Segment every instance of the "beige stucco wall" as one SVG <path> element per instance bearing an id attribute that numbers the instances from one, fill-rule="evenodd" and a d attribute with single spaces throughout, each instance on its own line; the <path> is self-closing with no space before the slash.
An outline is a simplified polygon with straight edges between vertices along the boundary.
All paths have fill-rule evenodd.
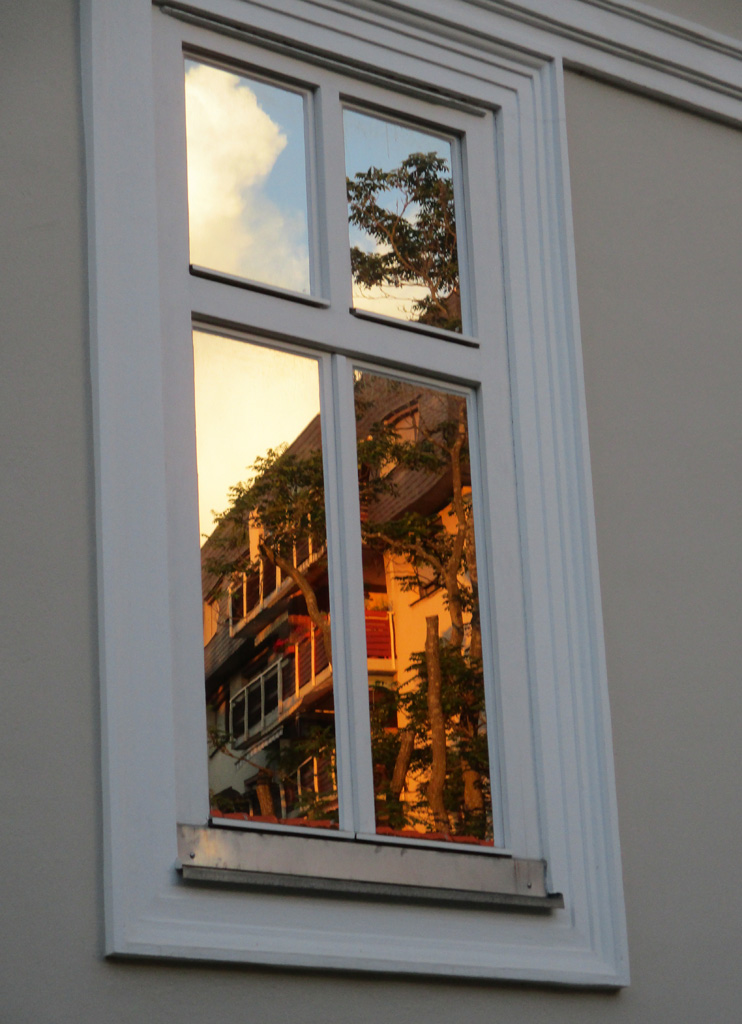
<path id="1" fill-rule="evenodd" d="M 0 17 L 0 105 L 3 115 L 0 179 L 3 233 L 0 285 L 0 468 L 3 490 L 1 549 L 3 708 L 0 723 L 2 813 L 0 1019 L 5 1024 L 181 1024 L 214 1020 L 274 1023 L 456 1022 L 670 1024 L 739 1020 L 740 900 L 735 871 L 742 839 L 739 791 L 740 710 L 740 456 L 739 397 L 742 381 L 739 251 L 742 234 L 742 133 L 584 79 L 568 75 L 567 102 L 581 311 L 633 982 L 620 995 L 154 964 L 103 961 L 91 401 L 88 375 L 83 161 L 75 3 L 70 0 L 31 0 L 4 5 Z M 693 0 L 699 16 L 726 7 Z"/>
<path id="2" fill-rule="evenodd" d="M 738 858 L 742 832 L 740 813 L 742 527 L 742 340 L 740 263 L 742 230 L 742 133 L 578 77 L 568 78 L 567 96 L 578 277 L 598 539 L 634 991 L 626 1002 L 639 1001 L 646 1020 L 731 1021 L 739 1018 L 732 989 L 742 948 L 742 902 L 727 873 Z"/>
<path id="3" fill-rule="evenodd" d="M 719 33 L 727 34 L 736 38 L 742 37 L 742 4 L 737 0 L 654 0 L 650 6 L 670 15 L 702 24 L 707 28 Z"/>

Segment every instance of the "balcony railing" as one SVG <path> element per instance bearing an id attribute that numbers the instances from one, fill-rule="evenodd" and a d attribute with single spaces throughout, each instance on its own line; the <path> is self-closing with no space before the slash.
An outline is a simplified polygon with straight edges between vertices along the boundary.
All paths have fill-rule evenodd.
<path id="1" fill-rule="evenodd" d="M 269 728 L 273 728 L 295 710 L 298 702 L 314 691 L 329 689 L 331 684 L 331 670 L 321 630 L 306 616 L 291 616 L 292 638 L 285 646 L 283 658 L 250 679 L 246 686 L 230 700 L 230 720 L 234 746 L 252 745 Z M 391 612 L 384 610 L 367 610 L 365 614 L 367 654 L 369 661 L 384 662 L 390 671 L 395 668 L 393 617 Z"/>
<path id="2" fill-rule="evenodd" d="M 308 619 L 304 619 L 307 631 L 295 643 L 295 657 L 297 694 L 307 685 L 315 683 L 317 678 L 325 671 L 329 664 L 321 629 L 312 625 Z M 394 651 L 393 618 L 391 611 L 381 610 L 366 610 L 365 615 L 367 659 L 381 660 L 390 662 L 390 669 L 394 668 Z"/>
<path id="3" fill-rule="evenodd" d="M 228 616 L 232 636 L 262 608 L 272 604 L 277 593 L 290 577 L 286 576 L 266 557 L 261 557 L 253 572 L 240 574 L 234 579 L 229 589 L 228 602 Z M 308 563 L 316 562 L 324 552 L 324 546 L 315 545 L 310 538 L 305 538 L 294 546 L 292 561 L 296 567 L 306 569 Z"/>

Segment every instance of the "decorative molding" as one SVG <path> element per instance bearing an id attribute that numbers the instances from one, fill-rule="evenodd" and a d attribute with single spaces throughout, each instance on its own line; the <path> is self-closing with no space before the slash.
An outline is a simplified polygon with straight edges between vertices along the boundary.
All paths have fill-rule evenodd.
<path id="1" fill-rule="evenodd" d="M 504 840 L 518 858 L 547 861 L 547 891 L 563 892 L 565 907 L 542 914 L 386 905 L 330 897 L 235 891 L 183 882 L 176 873 L 176 820 L 203 825 L 208 813 L 204 763 L 200 596 L 197 551 L 189 555 L 190 520 L 173 481 L 194 477 L 193 426 L 180 431 L 191 383 L 190 310 L 222 315 L 245 331 L 271 331 L 341 353 L 349 343 L 348 306 L 311 309 L 256 292 L 210 301 L 225 285 L 188 274 L 182 96 L 182 46 L 216 48 L 228 60 L 249 61 L 248 44 L 166 17 L 145 0 L 89 0 L 82 6 L 85 127 L 89 177 L 90 284 L 99 542 L 107 954 L 611 987 L 628 984 L 628 961 L 572 243 L 560 53 L 554 37 L 463 0 L 413 0 L 403 5 L 332 0 L 203 0 L 203 13 L 255 26 L 290 45 L 315 48 L 390 74 L 389 96 L 409 111 L 414 100 L 397 89 L 401 78 L 432 83 L 449 95 L 465 94 L 489 113 L 467 130 L 468 161 L 487 153 L 493 173 L 480 175 L 470 194 L 480 238 L 489 238 L 478 278 L 480 314 L 491 327 L 479 350 L 428 340 L 440 378 L 479 384 L 478 415 L 492 427 L 481 445 L 482 487 L 490 514 L 483 551 L 493 578 L 498 682 L 493 719 L 502 771 Z M 353 329 L 373 331 L 376 361 L 420 373 L 420 353 L 412 360 L 410 332 L 383 333 L 359 317 Z M 262 49 L 256 56 L 277 74 L 298 58 Z M 464 113 L 441 105 L 435 123 L 463 125 Z M 317 64 L 336 97 L 342 84 Z M 345 406 L 340 422 L 352 422 L 352 408 Z M 322 387 L 337 387 L 328 371 Z M 459 13 L 458 27 L 443 21 Z"/>
<path id="2" fill-rule="evenodd" d="M 423 18 L 427 27 L 445 34 L 469 29 L 480 44 L 497 42 L 533 50 L 561 59 L 566 67 L 587 72 L 724 121 L 742 124 L 742 41 L 628 0 L 463 0 L 470 10 L 468 19 L 451 19 L 451 5 L 444 0 L 345 0 L 358 8 L 381 11 L 386 9 Z"/>
<path id="3" fill-rule="evenodd" d="M 643 25 L 676 35 L 704 47 L 714 49 L 742 60 L 742 41 L 716 32 L 698 24 L 631 0 L 581 0 L 581 2 L 602 8 L 623 18 L 634 20 Z"/>
<path id="4" fill-rule="evenodd" d="M 614 45 L 615 41 L 607 34 L 584 30 L 582 26 L 591 19 L 583 13 L 591 7 L 605 12 L 613 18 L 618 18 L 626 22 L 633 21 L 644 27 L 680 38 L 702 48 L 712 49 L 738 59 L 742 59 L 742 41 L 712 31 L 701 25 L 679 18 L 646 5 L 623 0 L 528 0 L 518 3 L 513 0 L 466 0 L 466 2 L 502 13 L 514 20 L 549 30 L 560 35 L 568 35 L 588 43 L 591 39 L 601 39 L 604 44 Z"/>
<path id="5" fill-rule="evenodd" d="M 400 25 L 439 39 L 442 46 L 497 53 L 521 63 L 560 60 L 566 68 L 583 72 L 731 124 L 742 124 L 742 42 L 630 0 L 465 0 L 455 8 L 464 16 L 453 17 L 451 0 L 320 0 L 306 7 L 335 12 L 341 16 L 353 8 L 367 24 Z M 238 33 L 239 15 L 244 6 L 241 0 L 229 4 L 206 0 L 198 4 L 169 0 L 152 0 L 153 4 L 194 23 L 221 25 L 221 31 Z M 270 33 L 251 28 L 252 35 L 270 46 Z M 270 8 L 274 5 L 257 3 L 250 6 Z"/>

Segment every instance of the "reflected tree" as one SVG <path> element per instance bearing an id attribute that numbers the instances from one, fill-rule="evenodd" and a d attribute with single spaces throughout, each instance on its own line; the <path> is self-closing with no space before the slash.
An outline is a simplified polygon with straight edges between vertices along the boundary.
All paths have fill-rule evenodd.
<path id="1" fill-rule="evenodd" d="M 377 714 L 373 733 L 377 795 L 382 797 L 380 812 L 395 830 L 409 824 L 411 790 L 414 821 L 429 827 L 432 815 L 434 830 L 445 835 L 455 833 L 488 838 L 489 775 L 481 657 L 482 652 L 471 497 L 466 403 L 464 397 L 366 374 L 356 383 L 356 407 L 359 418 L 359 476 L 374 476 L 373 462 L 365 462 L 366 452 L 374 452 L 377 437 L 397 428 L 377 421 L 369 429 L 363 422 L 367 405 L 380 406 L 379 389 L 414 411 L 414 430 L 391 444 L 391 464 L 387 457 L 379 492 L 361 502 L 364 546 L 382 550 L 403 590 L 419 591 L 422 578 L 428 589 L 442 592 L 450 626 L 442 632 L 438 614 L 419 616 L 420 650 L 412 655 L 408 681 L 399 687 L 393 697 L 404 724 L 396 736 L 385 735 Z"/>
<path id="2" fill-rule="evenodd" d="M 428 294 L 413 303 L 414 319 L 422 323 L 454 331 L 461 331 L 461 303 L 453 186 L 450 169 L 446 160 L 431 152 L 411 154 L 395 169 L 386 172 L 374 166 L 347 179 L 349 222 L 374 242 L 374 251 L 368 252 L 356 245 L 351 248 L 351 264 L 354 283 L 362 288 L 397 288 L 408 285 L 423 286 Z"/>
<path id="3" fill-rule="evenodd" d="M 266 562 L 280 570 L 283 579 L 290 579 L 301 595 L 308 618 L 321 637 L 327 664 L 332 667 L 332 644 L 330 615 L 320 598 L 317 582 L 326 579 L 326 529 L 322 453 L 319 444 L 297 451 L 287 445 L 272 449 L 253 463 L 250 477 L 230 488 L 228 509 L 216 517 L 217 527 L 212 535 L 203 570 L 228 583 L 243 574 L 256 583 Z M 297 724 L 296 736 L 274 758 L 270 768 L 260 764 L 256 789 L 261 815 L 278 816 L 270 784 L 280 781 L 292 795 L 292 803 L 308 818 L 324 818 L 328 801 L 327 794 L 300 794 L 296 788 L 297 774 L 307 759 L 317 757 L 324 766 L 334 754 L 334 730 L 326 727 L 312 727 L 305 733 Z M 212 739 L 212 754 L 218 749 L 231 756 L 228 745 L 233 737 L 226 733 Z M 302 557 L 296 553 L 312 550 L 312 574 L 302 568 Z M 249 756 L 238 756 L 240 762 L 250 764 Z M 319 422 L 317 418 L 315 432 L 319 443 Z"/>
<path id="4" fill-rule="evenodd" d="M 370 684 L 370 708 L 378 823 L 395 831 L 417 827 L 429 832 L 490 840 L 489 777 L 466 406 L 464 397 L 363 372 L 354 381 L 362 545 L 391 564 L 402 591 L 420 590 L 422 584 L 443 596 L 447 623 L 442 630 L 439 614 L 420 615 L 418 648 L 411 656 L 407 677 L 393 686 Z M 434 153 L 414 153 L 389 173 L 373 167 L 348 179 L 349 220 L 376 243 L 371 254 L 355 246 L 351 253 L 354 282 L 364 288 L 422 284 L 428 293 L 413 304 L 418 322 L 460 331 L 461 307 L 452 184 L 448 164 Z M 306 603 L 307 614 L 322 636 L 328 662 L 332 664 L 331 622 L 316 590 L 322 574 L 311 577 L 297 563 L 294 552 L 309 541 L 326 568 L 324 484 L 318 420 L 315 447 L 308 451 L 295 443 L 269 451 L 253 464 L 250 479 L 231 488 L 229 508 L 221 515 L 207 569 L 227 580 L 238 571 L 254 577 L 265 559 L 293 581 Z M 313 757 L 327 765 L 334 756 L 334 731 L 316 729 L 294 746 L 291 762 L 274 766 L 285 777 L 297 770 L 296 759 Z M 305 811 L 321 816 L 321 800 Z"/>
<path id="5" fill-rule="evenodd" d="M 442 631 L 438 613 L 417 619 L 420 648 L 412 657 L 407 678 L 394 688 L 371 686 L 372 747 L 380 822 L 395 830 L 417 826 L 438 833 L 488 838 L 488 774 L 475 551 L 471 504 L 466 405 L 464 397 L 366 373 L 356 375 L 355 392 L 361 531 L 364 548 L 385 557 L 403 591 L 417 590 L 423 577 L 429 590 L 442 592 L 450 626 Z M 213 546 L 209 569 L 226 577 L 236 572 L 259 573 L 260 558 L 267 558 L 297 585 L 312 623 L 321 631 L 330 665 L 332 661 L 331 622 L 319 599 L 316 584 L 327 580 L 324 572 L 313 577 L 295 563 L 294 552 L 309 539 L 326 569 L 324 488 L 320 449 L 301 454 L 285 448 L 271 451 L 254 463 L 252 477 L 232 489 L 230 506 L 220 521 L 218 557 Z M 274 771 L 286 779 L 309 757 L 326 764 L 334 755 L 333 731 L 317 728 L 294 745 Z M 311 797 L 303 800 L 308 816 L 322 816 L 323 800 Z M 250 535 L 260 538 L 251 559 Z"/>
<path id="6" fill-rule="evenodd" d="M 230 488 L 230 503 L 228 509 L 217 517 L 217 527 L 223 527 L 218 549 L 228 552 L 226 561 L 212 555 L 209 568 L 220 575 L 229 575 L 241 570 L 254 577 L 259 573 L 261 559 L 266 559 L 295 583 L 306 603 L 307 612 L 312 622 L 321 632 L 328 662 L 332 663 L 331 628 L 329 614 L 321 609 L 315 589 L 304 572 L 296 565 L 295 552 L 308 543 L 325 558 L 326 529 L 322 453 L 318 446 L 300 455 L 284 447 L 271 449 L 251 466 L 252 476 Z M 251 558 L 250 535 L 257 538 L 257 556 Z M 241 553 L 235 558 L 235 550 Z"/>

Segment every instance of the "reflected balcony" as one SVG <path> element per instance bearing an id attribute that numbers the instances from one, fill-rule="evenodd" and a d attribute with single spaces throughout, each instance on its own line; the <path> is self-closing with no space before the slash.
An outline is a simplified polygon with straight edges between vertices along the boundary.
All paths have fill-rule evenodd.
<path id="1" fill-rule="evenodd" d="M 284 614 L 256 638 L 264 642 L 270 640 L 273 651 L 280 656 L 260 672 L 252 675 L 246 685 L 230 699 L 230 729 L 235 749 L 259 749 L 280 736 L 282 731 L 281 724 L 288 718 L 313 710 L 332 693 L 332 671 L 321 631 L 308 616 Z M 369 674 L 393 675 L 396 668 L 393 613 L 385 610 L 367 610 L 365 614 L 365 628 Z"/>

